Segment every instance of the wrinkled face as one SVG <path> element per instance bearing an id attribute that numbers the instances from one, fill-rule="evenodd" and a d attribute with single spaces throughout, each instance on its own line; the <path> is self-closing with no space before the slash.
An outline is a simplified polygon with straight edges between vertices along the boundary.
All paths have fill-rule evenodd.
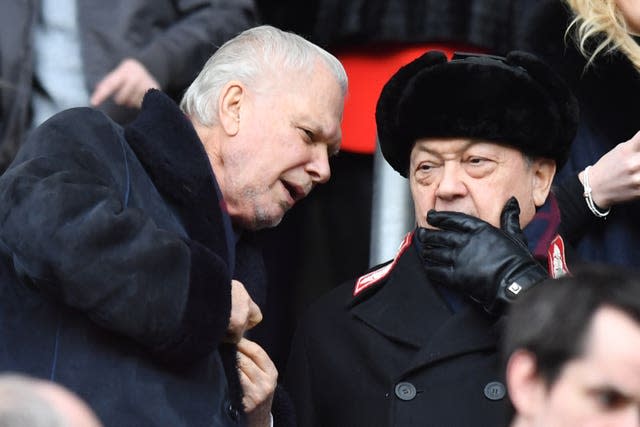
<path id="1" fill-rule="evenodd" d="M 615 0 L 616 5 L 622 14 L 627 25 L 629 31 L 636 35 L 640 35 L 640 0 Z"/>
<path id="2" fill-rule="evenodd" d="M 590 330 L 584 355 L 567 363 L 554 384 L 545 393 L 536 409 L 531 425 L 538 427 L 572 426 L 591 427 L 620 426 L 640 426 L 640 326 L 630 317 L 619 310 L 609 307 L 603 307 L 596 312 Z"/>
<path id="3" fill-rule="evenodd" d="M 313 73 L 293 73 L 282 70 L 273 82 L 253 90 L 246 88 L 238 112 L 238 131 L 222 149 L 220 155 L 222 166 L 216 172 L 232 221 L 243 228 L 254 229 L 275 226 L 281 221 L 286 211 L 310 192 L 315 185 L 326 182 L 330 178 L 329 157 L 339 150 L 341 135 L 340 125 L 344 100 L 339 85 L 324 64 L 317 63 Z"/>
<path id="4" fill-rule="evenodd" d="M 535 214 L 535 207 L 543 204 L 548 194 L 550 182 L 555 171 L 554 162 L 547 160 L 535 160 L 529 163 L 520 151 L 513 148 L 488 142 L 456 138 L 429 138 L 416 141 L 411 153 L 409 178 L 418 226 L 429 227 L 426 221 L 426 214 L 431 209 L 442 211 L 456 211 L 475 216 L 488 222 L 496 227 L 500 227 L 500 215 L 507 200 L 513 195 L 517 198 L 521 208 L 520 221 L 523 228 Z"/>

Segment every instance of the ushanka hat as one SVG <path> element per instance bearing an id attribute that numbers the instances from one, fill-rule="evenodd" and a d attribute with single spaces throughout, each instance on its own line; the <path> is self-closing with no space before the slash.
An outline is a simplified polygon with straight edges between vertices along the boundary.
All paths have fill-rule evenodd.
<path id="1" fill-rule="evenodd" d="M 450 62 L 441 51 L 430 51 L 398 70 L 385 85 L 378 101 L 376 112 L 377 131 L 382 153 L 389 164 L 403 176 L 407 178 L 411 149 L 417 139 L 433 137 L 465 137 L 490 141 L 515 147 L 528 156 L 554 159 L 559 170 L 565 162 L 576 131 L 578 116 L 577 101 L 568 88 L 548 66 L 534 56 L 525 52 L 514 51 L 503 57 L 489 55 L 455 54 Z"/>

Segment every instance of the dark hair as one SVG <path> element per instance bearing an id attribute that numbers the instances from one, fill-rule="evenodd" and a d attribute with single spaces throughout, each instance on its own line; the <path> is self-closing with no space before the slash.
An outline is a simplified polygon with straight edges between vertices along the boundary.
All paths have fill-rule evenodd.
<path id="1" fill-rule="evenodd" d="M 511 305 L 506 321 L 502 345 L 502 352 L 504 363 L 518 349 L 529 350 L 536 358 L 538 374 L 550 385 L 556 380 L 564 364 L 568 361 L 578 357 L 583 353 L 585 340 L 595 312 L 603 306 L 613 307 L 625 313 L 640 324 L 640 274 L 626 270 L 620 267 L 604 266 L 590 266 L 576 270 L 573 275 L 557 279 L 550 279 L 530 289 Z"/>

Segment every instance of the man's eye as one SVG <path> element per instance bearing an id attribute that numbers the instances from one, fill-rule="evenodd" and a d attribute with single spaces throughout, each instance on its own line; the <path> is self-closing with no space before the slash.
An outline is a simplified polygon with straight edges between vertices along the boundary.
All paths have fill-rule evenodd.
<path id="1" fill-rule="evenodd" d="M 312 141 L 314 140 L 314 133 L 311 131 L 307 129 L 301 128 L 307 140 Z"/>
<path id="2" fill-rule="evenodd" d="M 608 390 L 602 390 L 597 392 L 596 397 L 599 403 L 603 408 L 611 410 L 619 408 L 626 404 L 628 401 L 627 397 L 615 390 L 606 389 Z"/>
<path id="3" fill-rule="evenodd" d="M 485 161 L 486 163 L 486 159 L 477 157 L 472 157 L 467 160 L 467 162 L 473 165 L 479 165 L 484 163 Z"/>

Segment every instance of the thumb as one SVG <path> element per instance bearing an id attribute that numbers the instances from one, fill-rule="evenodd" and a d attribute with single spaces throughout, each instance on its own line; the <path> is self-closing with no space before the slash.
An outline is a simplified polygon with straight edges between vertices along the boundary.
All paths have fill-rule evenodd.
<path id="1" fill-rule="evenodd" d="M 259 307 L 253 300 L 250 300 L 248 320 L 248 325 L 247 330 L 251 329 L 262 321 L 263 316 Z"/>
<path id="2" fill-rule="evenodd" d="M 510 236 L 522 241 L 523 241 L 523 234 L 520 225 L 519 218 L 520 210 L 518 202 L 515 197 L 511 197 L 506 203 L 501 214 L 501 230 Z"/>

